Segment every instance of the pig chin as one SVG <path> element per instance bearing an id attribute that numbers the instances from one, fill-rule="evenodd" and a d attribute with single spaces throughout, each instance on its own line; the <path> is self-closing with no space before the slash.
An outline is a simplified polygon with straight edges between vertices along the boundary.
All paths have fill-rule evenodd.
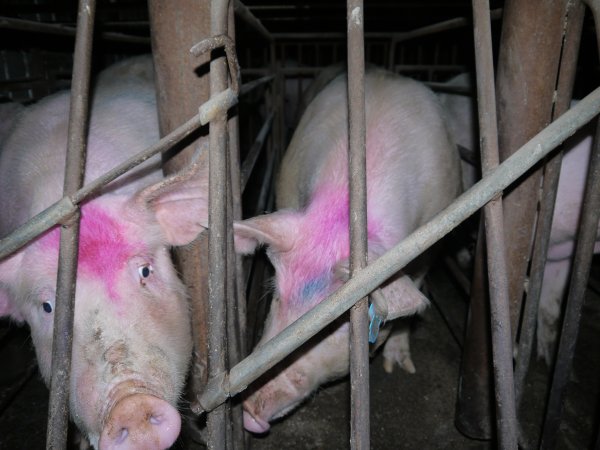
<path id="1" fill-rule="evenodd" d="M 260 434 L 267 432 L 270 427 L 269 423 L 290 413 L 312 394 L 321 385 L 341 377 L 347 374 L 349 370 L 349 322 L 345 322 L 326 338 L 319 340 L 319 333 L 311 342 L 318 342 L 308 350 L 295 356 L 295 361 L 272 378 L 247 397 L 243 404 L 244 412 L 244 427 L 249 431 Z"/>

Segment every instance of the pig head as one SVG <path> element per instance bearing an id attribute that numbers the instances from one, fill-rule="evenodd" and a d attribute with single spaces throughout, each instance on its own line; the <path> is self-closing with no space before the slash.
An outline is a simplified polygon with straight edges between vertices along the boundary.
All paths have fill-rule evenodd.
<path id="1" fill-rule="evenodd" d="M 170 447 L 179 434 L 181 419 L 175 408 L 185 380 L 192 350 L 189 308 L 185 290 L 170 261 L 170 246 L 190 243 L 206 223 L 206 168 L 203 154 L 187 170 L 162 181 L 156 158 L 105 187 L 103 195 L 88 200 L 82 206 L 74 324 L 73 355 L 70 382 L 70 409 L 73 419 L 96 449 L 161 449 Z M 5 141 L 0 156 L 0 209 L 6 212 L 0 220 L 0 235 L 5 235 L 61 197 L 66 142 L 69 95 L 61 93 L 48 98 L 27 109 Z M 0 314 L 29 324 L 41 372 L 46 382 L 50 382 L 59 240 L 59 226 L 51 229 L 0 263 Z M 88 160 L 85 177 L 89 181 L 158 140 L 158 125 L 152 85 L 133 83 L 124 91 L 111 85 L 97 88 L 91 110 L 88 143 Z"/>
<path id="2" fill-rule="evenodd" d="M 267 245 L 267 254 L 275 269 L 274 296 L 259 347 L 342 285 L 346 279 L 349 253 L 346 78 L 344 74 L 329 83 L 315 98 L 302 118 L 285 155 L 277 182 L 277 212 L 234 224 L 236 251 L 250 254 L 260 245 Z M 450 203 L 460 191 L 460 171 L 458 153 L 452 144 L 438 104 L 433 94 L 420 83 L 379 70 L 368 70 L 365 87 L 367 130 L 367 200 L 369 260 L 375 259 Z M 349 326 L 347 318 L 340 318 L 251 386 L 244 404 L 244 424 L 248 430 L 260 433 L 269 430 L 269 422 L 286 414 L 322 384 L 349 372 Z M 388 320 L 415 312 L 427 305 L 422 295 L 411 295 L 416 289 L 407 274 L 399 274 L 381 287 L 388 306 Z M 406 269 L 408 274 L 422 276 L 428 265 L 425 255 Z"/>

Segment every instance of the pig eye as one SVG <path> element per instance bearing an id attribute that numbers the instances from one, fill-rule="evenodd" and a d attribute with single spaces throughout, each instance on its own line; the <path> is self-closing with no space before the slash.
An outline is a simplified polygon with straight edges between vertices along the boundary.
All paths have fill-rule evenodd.
<path id="1" fill-rule="evenodd" d="M 140 279 L 140 283 L 141 285 L 145 285 L 146 281 L 150 276 L 153 272 L 153 268 L 150 264 L 146 264 L 139 267 L 138 268 L 138 272 Z"/>
<path id="2" fill-rule="evenodd" d="M 48 301 L 45 301 L 42 305 L 45 312 L 49 314 L 53 312 L 53 306 L 52 302 Z"/>

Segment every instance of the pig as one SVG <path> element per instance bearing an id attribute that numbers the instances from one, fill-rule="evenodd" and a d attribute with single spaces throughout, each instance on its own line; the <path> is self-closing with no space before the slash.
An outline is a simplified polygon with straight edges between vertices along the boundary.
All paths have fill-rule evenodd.
<path id="1" fill-rule="evenodd" d="M 327 84 L 308 106 L 284 156 L 276 184 L 277 212 L 233 223 L 237 252 L 248 254 L 254 252 L 259 245 L 267 245 L 267 254 L 275 269 L 275 294 L 258 348 L 342 285 L 348 274 L 349 240 L 348 228 L 347 105 L 347 82 L 345 73 Z M 451 142 L 439 103 L 431 91 L 418 82 L 377 69 L 367 71 L 365 83 L 366 115 L 367 198 L 369 261 L 374 260 L 449 204 L 461 191 L 459 154 Z M 250 432 L 263 433 L 269 429 L 269 422 L 287 414 L 305 399 L 321 384 L 347 374 L 349 369 L 349 321 L 342 318 L 331 325 L 252 386 L 244 402 L 244 426 Z M 404 295 L 415 290 L 427 268 L 429 257 L 424 254 L 380 289 L 388 304 L 388 320 L 420 311 L 427 304 L 424 295 Z M 383 350 L 389 360 L 401 364 L 407 356 L 401 335 Z"/>
<path id="2" fill-rule="evenodd" d="M 190 315 L 186 291 L 172 266 L 169 247 L 189 243 L 206 224 L 206 167 L 203 163 L 205 151 L 184 172 L 162 179 L 158 156 L 109 184 L 97 195 L 82 203 L 70 391 L 70 408 L 72 419 L 95 449 L 163 449 L 171 446 L 179 434 L 181 421 L 176 405 L 183 387 L 192 351 Z M 62 91 L 24 109 L 3 143 L 0 153 L 0 236 L 4 236 L 62 197 L 70 94 Z M 124 62 L 106 70 L 99 78 L 93 96 L 88 136 L 85 182 L 90 181 L 158 140 L 158 118 L 151 69 L 140 72 L 123 70 Z M 50 382 L 59 236 L 59 226 L 55 226 L 0 262 L 0 315 L 29 324 L 40 371 L 46 383 Z"/>
<path id="3" fill-rule="evenodd" d="M 536 340 L 537 355 L 550 366 L 555 356 L 558 333 L 561 327 L 562 303 L 566 295 L 575 249 L 576 236 L 578 229 L 593 138 L 593 127 L 586 126 L 565 142 L 554 212 L 549 240 L 547 258 L 545 265 L 537 319 Z M 600 224 L 599 224 L 594 245 L 594 254 L 600 253 Z"/>
<path id="4" fill-rule="evenodd" d="M 547 259 L 545 265 L 537 319 L 536 340 L 536 355 L 550 366 L 556 350 L 556 342 L 561 322 L 562 301 L 566 293 L 574 253 L 576 236 L 582 204 L 592 142 L 592 130 L 590 126 L 585 126 L 563 144 L 563 158 L 549 240 Z M 438 95 L 446 111 L 455 142 L 470 151 L 478 151 L 476 107 L 472 101 L 461 95 L 444 93 Z M 467 87 L 472 86 L 471 77 L 467 74 L 462 74 L 448 81 L 448 85 Z M 474 169 L 462 173 L 472 174 L 464 178 L 466 189 L 473 185 L 478 178 L 473 175 Z M 600 253 L 600 226 L 594 248 L 594 253 Z"/>

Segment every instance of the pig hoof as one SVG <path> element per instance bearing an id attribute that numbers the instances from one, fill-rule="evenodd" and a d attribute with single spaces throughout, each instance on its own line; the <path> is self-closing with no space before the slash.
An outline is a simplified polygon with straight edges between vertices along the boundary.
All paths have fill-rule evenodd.
<path id="1" fill-rule="evenodd" d="M 270 427 L 269 423 L 259 418 L 254 416 L 246 411 L 243 411 L 243 418 L 244 428 L 249 431 L 253 433 L 262 434 L 267 432 Z"/>
<path id="2" fill-rule="evenodd" d="M 386 373 L 393 373 L 394 364 L 397 363 L 401 369 L 413 375 L 416 371 L 414 364 L 411 359 L 410 355 L 399 355 L 398 354 L 399 358 L 393 357 L 384 356 L 383 366 Z"/>
<path id="3" fill-rule="evenodd" d="M 112 410 L 102 432 L 99 444 L 101 450 L 165 449 L 170 447 L 178 437 L 181 425 L 180 415 L 168 402 L 153 396 L 144 394 L 134 394 L 124 398 L 117 403 Z"/>

